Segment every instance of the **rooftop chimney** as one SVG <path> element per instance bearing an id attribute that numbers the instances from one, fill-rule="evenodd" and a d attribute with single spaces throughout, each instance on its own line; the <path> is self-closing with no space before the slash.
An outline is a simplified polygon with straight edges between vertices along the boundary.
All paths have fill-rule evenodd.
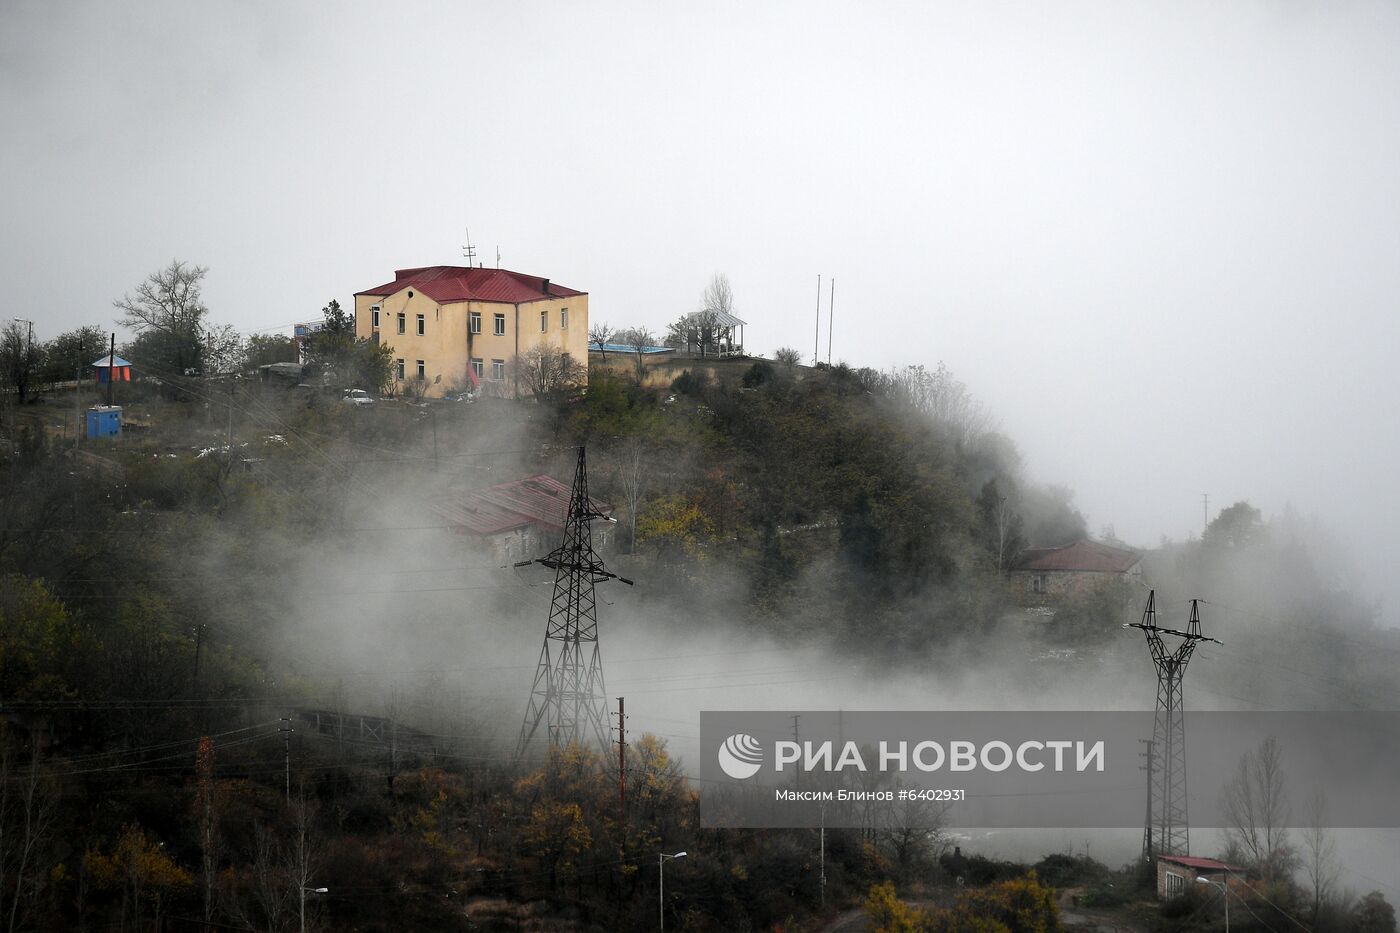
<path id="1" fill-rule="evenodd" d="M 549 287 L 550 283 L 548 278 L 543 278 L 542 281 L 541 289 L 543 293 L 548 294 L 549 292 Z"/>

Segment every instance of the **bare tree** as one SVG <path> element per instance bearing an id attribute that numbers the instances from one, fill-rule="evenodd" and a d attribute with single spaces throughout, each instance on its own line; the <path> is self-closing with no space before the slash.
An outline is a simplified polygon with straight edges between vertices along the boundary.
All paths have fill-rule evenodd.
<path id="1" fill-rule="evenodd" d="M 1302 850 L 1303 867 L 1307 880 L 1307 886 L 1312 899 L 1312 924 L 1316 927 L 1323 908 L 1334 896 L 1339 875 L 1335 841 L 1327 829 L 1327 801 L 1325 793 L 1320 787 L 1314 787 L 1305 804 Z"/>
<path id="2" fill-rule="evenodd" d="M 518 372 L 526 386 L 538 400 L 542 400 L 561 397 L 575 390 L 585 382 L 587 375 L 587 367 L 561 348 L 546 344 L 540 344 L 528 350 L 517 359 Z"/>
<path id="3" fill-rule="evenodd" d="M 722 273 L 716 273 L 702 294 L 701 310 L 717 317 L 721 315 L 732 315 L 734 311 L 734 299 L 732 287 L 727 276 Z"/>
<path id="4" fill-rule="evenodd" d="M 1227 840 L 1269 881 L 1286 876 L 1295 859 L 1288 845 L 1287 822 L 1289 814 L 1285 776 L 1282 765 L 1282 749 L 1275 737 L 1269 736 L 1255 749 L 1248 751 L 1242 756 L 1234 776 L 1226 785 L 1223 795 L 1223 809 L 1229 824 L 1225 829 Z"/>
<path id="5" fill-rule="evenodd" d="M 314 822 L 318 807 L 314 800 L 308 801 L 303 790 L 301 797 L 293 806 L 291 814 L 293 819 L 292 833 L 287 852 L 288 877 L 293 888 L 292 893 L 298 908 L 301 933 L 305 933 L 307 926 L 307 896 L 325 892 L 313 886 L 320 861 L 320 855 L 314 835 Z"/>
<path id="6" fill-rule="evenodd" d="M 612 328 L 604 322 L 599 322 L 590 327 L 588 335 L 590 343 L 596 347 L 606 362 L 606 346 L 613 334 Z"/>
<path id="7" fill-rule="evenodd" d="M 788 347 L 784 347 L 777 350 L 774 355 L 777 362 L 782 364 L 789 369 L 793 369 L 801 362 L 802 356 L 801 352 L 795 349 Z"/>
<path id="8" fill-rule="evenodd" d="M 114 302 L 114 307 L 122 314 L 121 323 L 138 331 L 153 329 L 174 334 L 198 334 L 208 310 L 201 298 L 201 281 L 208 271 L 207 267 L 192 265 L 173 259 L 169 266 L 152 274 L 132 292 Z"/>
<path id="9" fill-rule="evenodd" d="M 54 801 L 40 767 L 37 734 L 31 752 L 27 773 L 13 778 L 10 773 L 10 743 L 6 740 L 0 750 L 0 892 L 11 891 L 11 900 L 8 905 L 8 928 L 12 933 L 24 922 L 33 893 L 40 854 L 47 841 L 52 820 Z M 11 782 L 17 785 L 11 793 Z"/>
<path id="10" fill-rule="evenodd" d="M 644 327 L 637 327 L 625 332 L 625 342 L 635 352 L 636 377 L 640 383 L 645 375 L 644 351 L 654 344 L 656 339 L 650 330 Z"/>
<path id="11" fill-rule="evenodd" d="M 955 377 L 941 361 L 935 371 L 930 371 L 921 365 L 910 366 L 890 373 L 887 384 L 892 395 L 929 419 L 946 433 L 959 448 L 993 428 L 992 419 L 983 406 L 971 394 L 964 383 Z"/>
<path id="12" fill-rule="evenodd" d="M 619 457 L 619 479 L 628 509 L 630 531 L 629 544 L 629 552 L 635 552 L 637 521 L 640 504 L 647 490 L 647 481 L 649 477 L 649 460 L 645 443 L 637 434 L 631 434 L 623 441 Z"/>
<path id="13" fill-rule="evenodd" d="M 208 268 L 173 259 L 168 266 L 153 273 L 134 290 L 113 303 L 122 324 L 136 330 L 137 338 L 133 345 L 152 363 L 179 377 L 189 370 L 205 367 L 217 368 L 236 358 L 238 347 L 237 335 L 228 328 L 209 327 L 206 323 L 208 309 L 202 300 L 201 285 Z"/>

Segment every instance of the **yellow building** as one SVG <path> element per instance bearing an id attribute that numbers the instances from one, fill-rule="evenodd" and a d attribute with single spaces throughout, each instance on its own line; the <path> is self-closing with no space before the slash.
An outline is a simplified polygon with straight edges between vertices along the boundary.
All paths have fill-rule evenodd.
<path id="1" fill-rule="evenodd" d="M 398 385 L 422 380 L 430 397 L 480 388 L 484 393 L 513 397 L 523 391 L 517 361 L 541 344 L 562 349 L 586 367 L 588 359 L 588 293 L 551 283 L 548 279 L 505 270 L 476 267 L 435 266 L 397 270 L 393 281 L 355 294 L 356 335 L 391 346 Z"/>

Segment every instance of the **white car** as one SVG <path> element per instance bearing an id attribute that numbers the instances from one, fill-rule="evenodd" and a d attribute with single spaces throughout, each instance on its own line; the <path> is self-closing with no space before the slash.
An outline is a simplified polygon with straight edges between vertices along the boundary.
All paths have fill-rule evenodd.
<path id="1" fill-rule="evenodd" d="M 376 400 L 364 390 L 360 389 L 351 389 L 346 391 L 342 400 L 345 403 L 357 406 L 372 405 Z"/>

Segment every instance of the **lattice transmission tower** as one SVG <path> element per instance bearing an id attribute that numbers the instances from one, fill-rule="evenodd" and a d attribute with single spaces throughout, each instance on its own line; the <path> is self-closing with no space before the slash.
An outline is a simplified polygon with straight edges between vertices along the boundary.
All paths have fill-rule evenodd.
<path id="1" fill-rule="evenodd" d="M 1197 643 L 1201 641 L 1220 642 L 1202 634 L 1197 599 L 1191 600 L 1190 618 L 1186 632 L 1158 627 L 1156 623 L 1155 591 L 1150 591 L 1142 621 L 1129 626 L 1143 630 L 1159 678 L 1152 741 L 1148 747 L 1148 804 L 1143 846 L 1143 859 L 1150 859 L 1157 854 L 1189 855 L 1189 832 L 1182 680 Z M 1164 634 L 1182 639 L 1175 650 L 1169 653 L 1162 638 Z"/>
<path id="2" fill-rule="evenodd" d="M 607 751 L 611 750 L 611 725 L 599 648 L 595 584 L 612 578 L 631 585 L 631 581 L 609 572 L 592 547 L 591 521 L 605 518 L 588 496 L 585 450 L 580 446 L 561 544 L 545 557 L 516 564 L 521 567 L 536 562 L 555 570 L 553 598 L 535 679 L 516 748 L 517 759 L 523 756 L 543 723 L 550 747 L 592 743 Z"/>

